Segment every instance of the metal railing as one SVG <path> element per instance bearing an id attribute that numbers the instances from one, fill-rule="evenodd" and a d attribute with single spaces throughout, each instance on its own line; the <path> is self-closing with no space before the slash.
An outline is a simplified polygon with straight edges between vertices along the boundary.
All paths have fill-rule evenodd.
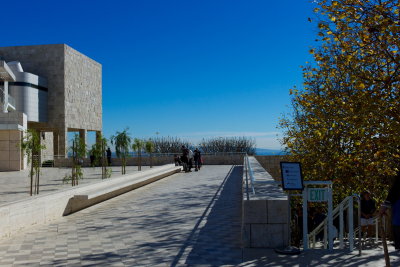
<path id="1" fill-rule="evenodd" d="M 5 103 L 6 101 L 5 93 L 4 88 L 4 86 L 0 86 L 0 102 L 2 105 L 9 104 L 14 108 L 16 108 L 16 103 L 15 98 L 10 95 L 8 95 L 7 100 L 8 98 L 7 103 Z"/>
<path id="2" fill-rule="evenodd" d="M 201 156 L 245 156 L 248 154 L 241 152 L 219 152 L 215 153 L 201 153 Z M 47 160 L 60 159 L 69 158 L 72 156 L 69 152 L 67 155 L 61 155 L 45 154 L 41 155 Z M 180 153 L 152 153 L 151 156 L 154 157 L 169 157 L 173 158 L 176 155 L 180 156 L 182 154 Z M 135 158 L 139 155 L 135 152 L 129 152 L 129 153 L 126 158 Z M 142 152 L 141 157 L 143 158 L 150 157 L 150 153 Z M 117 158 L 115 154 L 114 155 L 113 153 L 112 158 Z M 90 158 L 89 152 L 86 157 L 86 158 Z"/>
<path id="3" fill-rule="evenodd" d="M 255 179 L 253 170 L 250 163 L 249 157 L 246 152 L 245 158 L 246 172 L 250 178 L 250 184 L 252 192 L 253 194 L 257 193 L 255 191 L 255 184 L 259 183 L 260 184 L 278 184 L 276 185 L 282 184 L 278 181 L 272 180 L 273 181 L 267 180 L 269 181 L 263 180 L 257 180 Z"/>
<path id="4" fill-rule="evenodd" d="M 40 156 L 40 161 L 43 166 L 48 167 L 68 167 L 71 161 L 71 155 L 56 155 L 48 153 L 42 153 Z M 227 153 L 202 153 L 202 157 L 212 156 L 210 158 L 205 160 L 212 163 L 213 160 L 212 157 L 217 156 L 227 157 L 226 160 L 230 164 L 240 164 L 239 161 L 243 159 L 246 153 L 238 152 L 231 152 Z M 157 164 L 157 158 L 161 159 L 162 164 L 172 163 L 174 162 L 174 155 L 181 155 L 181 153 L 151 153 L 155 164 Z M 84 166 L 90 166 L 90 156 L 89 154 L 84 158 L 82 160 Z M 130 153 L 127 158 L 127 160 L 132 159 L 137 159 L 138 155 Z M 117 164 L 111 166 L 119 166 L 120 163 L 114 153 L 112 156 L 112 162 L 117 159 Z M 151 154 L 143 153 L 141 157 L 148 160 L 150 155 Z M 146 165 L 150 162 L 145 161 Z M 205 164 L 210 164 L 209 162 Z M 162 162 L 167 162 L 163 163 Z"/>
<path id="5" fill-rule="evenodd" d="M 332 221 L 338 217 L 339 217 L 339 229 L 338 233 L 339 243 L 339 248 L 343 249 L 344 247 L 345 234 L 349 243 L 349 247 L 350 251 L 354 251 L 354 240 L 357 232 L 358 233 L 359 249 L 360 256 L 362 248 L 361 241 L 361 232 L 358 228 L 354 230 L 354 215 L 353 213 L 354 201 L 355 198 L 358 203 L 358 216 L 357 214 L 358 221 L 358 225 L 360 225 L 361 210 L 360 199 L 359 195 L 355 194 L 345 198 L 332 212 Z M 316 236 L 324 230 L 323 244 L 323 248 L 327 248 L 327 236 L 328 218 L 325 218 L 313 231 L 308 234 L 308 242 L 312 244 L 312 248 L 315 248 L 316 244 Z M 347 210 L 348 227 L 348 231 L 349 232 L 345 233 L 344 220 L 344 211 Z"/>
<path id="6" fill-rule="evenodd" d="M 375 242 L 378 242 L 379 240 L 379 229 L 380 217 L 378 216 L 376 216 L 372 218 L 372 219 L 375 225 Z M 358 226 L 358 227 L 354 229 L 354 234 L 355 236 L 360 235 L 362 236 L 360 230 L 362 230 L 360 226 Z M 384 228 L 384 229 L 386 233 L 386 221 L 385 216 L 382 216 L 382 220 L 381 222 Z M 362 238 L 364 237 L 360 237 Z"/>
<path id="7" fill-rule="evenodd" d="M 8 105 L 9 103 L 12 107 L 16 108 L 16 102 L 15 98 L 10 95 L 8 95 Z"/>
<path id="8" fill-rule="evenodd" d="M 254 176 L 253 171 L 250 164 L 249 160 L 249 156 L 246 154 L 245 158 L 246 168 L 246 173 L 249 177 L 250 179 L 250 183 L 251 189 L 253 194 L 255 194 L 254 183 Z"/>
<path id="9" fill-rule="evenodd" d="M 3 106 L 5 102 L 5 97 L 4 86 L 0 86 L 0 102 Z"/>
<path id="10" fill-rule="evenodd" d="M 250 199 L 249 194 L 249 184 L 248 180 L 249 180 L 248 178 L 249 174 L 248 165 L 249 167 L 248 161 L 248 157 L 247 152 L 244 158 L 244 169 L 246 176 L 246 197 L 248 201 Z"/>

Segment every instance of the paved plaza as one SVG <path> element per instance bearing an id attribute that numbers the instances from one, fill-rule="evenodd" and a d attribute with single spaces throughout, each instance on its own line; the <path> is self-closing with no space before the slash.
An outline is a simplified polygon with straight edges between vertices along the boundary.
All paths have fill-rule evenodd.
<path id="1" fill-rule="evenodd" d="M 354 252 L 336 250 L 332 253 L 325 250 L 308 251 L 296 256 L 278 255 L 273 250 L 263 249 L 242 249 L 240 241 L 242 166 L 204 166 L 200 172 L 182 173 L 176 174 L 107 201 L 68 216 L 60 218 L 47 225 L 37 226 L 7 239 L 0 239 L 0 266 L 375 266 L 384 266 L 383 254 L 381 246 L 373 246 L 360 257 Z M 400 266 L 399 254 L 390 247 L 392 266 Z"/>
<path id="2" fill-rule="evenodd" d="M 0 205 L 6 204 L 10 202 L 30 198 L 29 192 L 30 188 L 30 184 L 29 169 L 22 171 L 0 172 L 0 178 L 1 182 L 0 191 Z M 62 189 L 71 188 L 71 183 L 64 183 L 63 178 L 67 175 L 71 175 L 71 168 L 41 168 L 39 194 L 41 195 L 54 192 Z M 84 178 L 79 180 L 79 184 L 86 184 L 98 182 L 102 180 L 101 175 L 101 167 L 87 167 L 82 169 Z M 112 169 L 112 174 L 110 179 L 121 177 L 121 167 L 113 166 Z M 138 166 L 126 166 L 126 173 L 129 174 L 137 173 Z M 143 166 L 142 171 L 150 168 L 147 166 Z"/>
<path id="3" fill-rule="evenodd" d="M 10 239 L 2 239 L 0 245 L 0 266 L 18 265 L 37 266 L 41 265 L 56 266 L 181 266 L 196 264 L 233 265 L 241 264 L 240 235 L 241 167 L 223 166 L 208 166 L 197 172 L 176 174 L 162 180 L 69 216 L 61 218 L 48 226 L 40 226 L 28 232 L 23 233 Z"/>

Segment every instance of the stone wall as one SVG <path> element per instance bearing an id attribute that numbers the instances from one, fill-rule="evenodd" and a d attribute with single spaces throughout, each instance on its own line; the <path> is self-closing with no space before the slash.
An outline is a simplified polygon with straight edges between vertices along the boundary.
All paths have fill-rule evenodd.
<path id="1" fill-rule="evenodd" d="M 18 171 L 24 169 L 27 163 L 27 161 L 22 152 L 20 145 L 27 123 L 27 116 L 20 112 L 14 112 L 4 113 L 0 112 L 0 171 Z"/>
<path id="2" fill-rule="evenodd" d="M 18 130 L 0 130 L 0 171 L 18 171 L 23 169 L 23 157 L 22 152 L 19 146 L 21 142 L 23 132 Z"/>
<path id="3" fill-rule="evenodd" d="M 53 159 L 53 150 L 54 152 L 53 143 L 53 133 L 51 132 L 46 132 L 41 134 L 41 144 L 45 146 L 46 148 L 41 151 L 42 152 L 41 155 L 42 162 L 46 160 L 50 160 Z"/>
<path id="4" fill-rule="evenodd" d="M 243 165 L 243 156 L 241 155 L 221 156 L 223 155 L 204 155 L 203 158 L 204 165 Z M 174 159 L 173 156 L 154 156 L 153 159 L 153 165 L 157 166 L 174 163 Z M 55 159 L 55 167 L 71 167 L 72 165 L 71 159 Z M 127 166 L 137 166 L 139 161 L 137 157 L 129 157 L 127 160 Z M 142 166 L 150 166 L 150 157 L 142 157 Z M 117 158 L 112 158 L 112 166 L 121 166 L 121 159 Z M 90 159 L 85 159 L 83 166 L 86 167 L 90 166 Z"/>
<path id="5" fill-rule="evenodd" d="M 102 127 L 102 66 L 98 63 L 70 47 L 65 45 L 65 70 L 65 126 L 69 128 L 79 129 L 83 129 L 91 131 L 101 131 Z"/>
<path id="6" fill-rule="evenodd" d="M 281 188 L 277 185 L 265 169 L 261 167 L 260 163 L 250 156 L 249 161 L 253 171 L 254 180 L 257 182 L 254 183 L 255 195 L 250 191 L 247 199 L 246 174 L 243 175 L 243 190 L 242 213 L 242 242 L 244 247 L 263 248 L 281 248 L 289 245 L 289 227 L 288 198 Z M 258 179 L 261 182 L 257 183 Z"/>
<path id="7" fill-rule="evenodd" d="M 0 54 L 7 62 L 12 61 L 20 61 L 25 72 L 29 72 L 46 78 L 48 82 L 48 124 L 40 126 L 50 129 L 64 127 L 65 122 L 64 83 L 65 44 L 53 44 L 51 45 L 19 46 L 9 47 L 0 47 Z"/>
<path id="8" fill-rule="evenodd" d="M 284 161 L 285 156 L 255 156 L 255 157 L 257 160 L 266 171 L 276 180 L 281 180 L 280 163 L 282 161 Z"/>
<path id="9" fill-rule="evenodd" d="M 53 132 L 54 146 L 53 155 L 65 155 L 67 151 L 67 132 L 79 130 L 102 131 L 102 66 L 98 63 L 68 46 L 64 44 L 51 44 L 49 45 L 19 46 L 11 47 L 0 47 L 0 57 L 3 57 L 7 62 L 12 61 L 20 61 L 24 71 L 32 73 L 46 78 L 48 82 L 48 123 L 40 123 L 28 122 L 28 128 L 33 128 L 42 131 Z"/>

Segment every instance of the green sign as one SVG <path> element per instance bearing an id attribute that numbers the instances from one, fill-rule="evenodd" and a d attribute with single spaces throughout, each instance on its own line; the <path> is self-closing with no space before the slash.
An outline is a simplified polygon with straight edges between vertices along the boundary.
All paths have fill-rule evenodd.
<path id="1" fill-rule="evenodd" d="M 308 201 L 313 202 L 323 202 L 328 201 L 328 193 L 326 188 L 308 188 Z"/>

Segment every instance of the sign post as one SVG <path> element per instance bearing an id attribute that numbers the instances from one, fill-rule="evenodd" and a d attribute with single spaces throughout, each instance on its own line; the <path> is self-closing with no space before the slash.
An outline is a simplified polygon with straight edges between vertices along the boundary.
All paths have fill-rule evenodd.
<path id="1" fill-rule="evenodd" d="M 288 193 L 288 214 L 289 218 L 288 227 L 288 241 L 290 247 L 291 245 L 291 231 L 290 227 L 291 223 L 291 190 L 303 190 L 304 186 L 303 185 L 303 178 L 301 168 L 301 164 L 298 162 L 280 162 L 282 182 L 282 186 L 283 190 L 289 190 Z"/>
<path id="2" fill-rule="evenodd" d="M 280 162 L 282 181 L 282 186 L 284 190 L 302 190 L 303 202 L 303 249 L 306 250 L 309 248 L 308 237 L 308 202 L 327 202 L 328 206 L 328 212 L 327 216 L 328 226 L 328 247 L 331 251 L 333 248 L 333 240 L 334 236 L 333 217 L 332 210 L 333 212 L 332 195 L 332 181 L 303 181 L 301 166 L 300 162 Z M 289 194 L 288 208 L 289 210 L 289 226 L 290 224 L 290 192 Z M 307 187 L 310 185 L 325 186 L 323 187 L 314 187 L 316 188 Z M 289 227 L 289 245 L 290 243 L 290 225 Z"/>
<path id="3" fill-rule="evenodd" d="M 308 239 L 308 227 L 307 223 L 308 213 L 307 206 L 308 208 L 308 202 L 327 202 L 328 206 L 328 212 L 327 216 L 328 224 L 328 246 L 329 250 L 333 249 L 334 228 L 333 227 L 333 217 L 332 210 L 333 212 L 332 195 L 332 181 L 304 181 L 305 187 L 303 191 L 303 247 L 305 250 L 309 248 Z M 310 185 L 322 185 L 327 186 L 324 188 L 315 188 L 307 187 Z"/>

